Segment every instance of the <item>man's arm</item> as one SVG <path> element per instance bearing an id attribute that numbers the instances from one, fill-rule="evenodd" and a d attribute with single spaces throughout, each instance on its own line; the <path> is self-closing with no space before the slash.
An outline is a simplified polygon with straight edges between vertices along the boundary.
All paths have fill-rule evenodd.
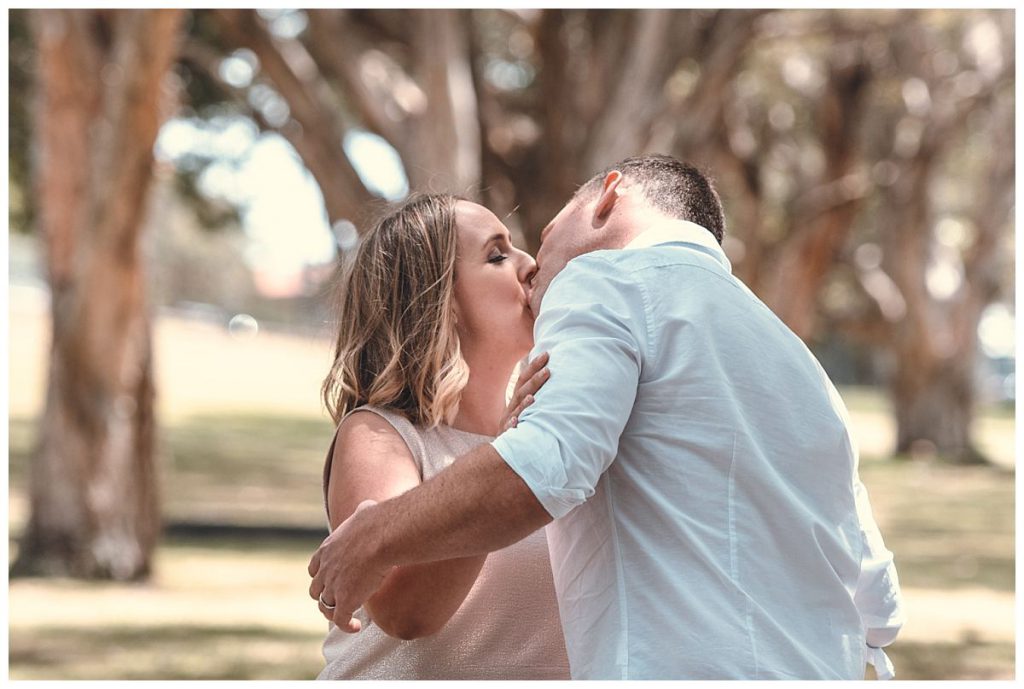
<path id="1" fill-rule="evenodd" d="M 865 627 L 867 645 L 878 648 L 892 644 L 906 620 L 902 607 L 902 595 L 892 553 L 886 547 L 874 518 L 866 489 L 858 477 L 854 486 L 858 515 L 864 547 L 855 597 L 855 602 Z"/>
<path id="2" fill-rule="evenodd" d="M 881 649 L 894 642 L 905 621 L 901 591 L 892 553 L 886 548 L 873 514 L 867 491 L 856 470 L 858 454 L 855 441 L 847 429 L 847 437 L 854 462 L 853 490 L 862 543 L 861 565 L 854 596 L 854 602 L 865 630 L 866 643 L 869 647 L 867 661 L 875 667 L 878 679 L 890 679 L 895 675 L 892 663 Z M 819 363 L 814 359 L 835 411 L 849 430 L 851 424 L 848 411 L 838 392 Z"/>
<path id="3" fill-rule="evenodd" d="M 550 516 L 523 481 L 508 466 L 490 445 L 482 445 L 458 460 L 449 468 L 405 494 L 375 505 L 360 508 L 328 537 L 313 556 L 309 568 L 313 581 L 309 591 L 312 597 L 334 603 L 334 610 L 325 612 L 342 630 L 357 631 L 360 624 L 351 615 L 378 587 L 393 567 L 488 553 L 516 542 L 551 521 Z"/>
<path id="4" fill-rule="evenodd" d="M 591 256 L 576 259 L 552 282 L 536 325 L 536 349 L 549 352 L 551 378 L 536 395 L 536 402 L 521 413 L 518 426 L 499 437 L 494 444 L 477 448 L 425 483 L 400 497 L 358 512 L 323 543 L 310 562 L 311 596 L 337 605 L 334 610 L 320 609 L 343 629 L 359 630 L 350 613 L 375 591 L 392 566 L 480 554 L 510 545 L 586 500 L 617 453 L 619 438 L 631 413 L 638 385 L 647 327 L 643 296 L 631 276 L 620 274 L 610 262 Z"/>
<path id="5" fill-rule="evenodd" d="M 861 564 L 854 600 L 865 629 L 867 649 L 867 662 L 874 667 L 878 679 L 886 680 L 895 678 L 895 668 L 882 648 L 894 642 L 905 621 L 900 587 L 892 553 L 885 546 L 873 516 L 866 489 L 860 479 L 856 477 L 854 489 L 863 545 Z"/>

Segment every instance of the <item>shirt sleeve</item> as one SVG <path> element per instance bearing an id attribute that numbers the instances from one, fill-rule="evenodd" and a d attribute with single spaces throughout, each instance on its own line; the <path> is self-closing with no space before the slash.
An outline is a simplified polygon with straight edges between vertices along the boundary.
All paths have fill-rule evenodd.
<path id="1" fill-rule="evenodd" d="M 858 477 L 854 486 L 858 517 L 860 522 L 863 545 L 861 568 L 854 600 L 866 630 L 866 641 L 869 646 L 879 648 L 889 645 L 895 640 L 905 620 L 898 577 L 892 554 L 885 546 L 880 532 L 874 519 L 866 488 Z"/>
<path id="2" fill-rule="evenodd" d="M 858 453 L 853 437 L 848 435 L 855 468 L 853 489 L 862 545 L 861 566 L 853 599 L 859 613 L 865 630 L 867 650 L 866 660 L 875 667 L 878 679 L 892 679 L 895 675 L 893 665 L 882 649 L 894 641 L 905 622 L 901 591 L 892 553 L 886 548 L 873 514 L 867 491 L 856 470 Z M 821 367 L 817 363 L 820 374 L 832 401 L 833 407 L 848 428 L 851 424 L 848 411 L 839 394 Z"/>
<path id="3" fill-rule="evenodd" d="M 551 377 L 535 396 L 535 402 L 520 415 L 517 427 L 504 432 L 491 445 L 523 480 L 552 517 L 559 518 L 593 495 L 598 481 L 617 455 L 619 438 L 632 412 L 647 341 L 647 322 L 641 285 L 618 269 L 612 261 L 586 254 L 571 261 L 550 285 L 535 325 L 535 353 L 548 351 Z"/>

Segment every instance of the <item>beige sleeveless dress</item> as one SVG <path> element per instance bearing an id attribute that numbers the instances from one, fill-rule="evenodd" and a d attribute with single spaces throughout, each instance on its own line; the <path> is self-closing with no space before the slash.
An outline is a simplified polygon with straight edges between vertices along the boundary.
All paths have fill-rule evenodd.
<path id="1" fill-rule="evenodd" d="M 361 632 L 352 635 L 342 632 L 331 622 L 322 649 L 326 664 L 317 679 L 419 679 L 498 680 L 569 679 L 568 663 L 556 602 L 545 533 L 543 529 L 513 545 L 490 554 L 465 601 L 444 627 L 435 635 L 407 642 L 388 636 L 376 626 L 361 607 L 355 614 L 364 626 Z M 465 452 L 493 438 L 461 431 L 445 426 L 422 430 L 397 413 L 367 405 L 360 409 L 376 413 L 390 423 L 404 439 L 425 481 L 440 471 Z M 332 442 L 324 472 L 325 497 L 334 447 Z"/>

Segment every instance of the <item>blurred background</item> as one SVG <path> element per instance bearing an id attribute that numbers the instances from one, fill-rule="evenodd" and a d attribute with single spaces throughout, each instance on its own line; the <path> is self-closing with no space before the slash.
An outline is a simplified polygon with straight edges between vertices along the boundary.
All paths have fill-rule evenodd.
<path id="1" fill-rule="evenodd" d="M 319 481 L 332 426 L 317 393 L 331 361 L 331 291 L 337 260 L 353 249 L 375 214 L 413 189 L 451 190 L 482 202 L 504 219 L 518 244 L 535 252 L 540 231 L 579 185 L 607 163 L 641 152 L 666 152 L 704 167 L 717 181 L 729 221 L 725 246 L 736 273 L 810 346 L 844 394 L 861 452 L 861 472 L 904 586 L 909 622 L 891 652 L 900 679 L 1012 679 L 1014 675 L 1014 171 L 1015 16 L 1013 10 L 177 10 L 10 10 L 9 77 L 9 660 L 12 679 L 302 679 L 316 676 L 326 624 L 308 598 L 307 558 L 326 532 Z"/>

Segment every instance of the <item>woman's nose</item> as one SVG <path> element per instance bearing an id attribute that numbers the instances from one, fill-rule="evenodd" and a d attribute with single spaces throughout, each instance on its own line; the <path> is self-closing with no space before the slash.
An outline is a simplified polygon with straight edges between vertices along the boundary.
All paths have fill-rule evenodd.
<path id="1" fill-rule="evenodd" d="M 518 278 L 522 284 L 528 284 L 537 271 L 537 265 L 535 260 L 527 253 L 521 250 L 515 249 L 518 261 Z"/>

